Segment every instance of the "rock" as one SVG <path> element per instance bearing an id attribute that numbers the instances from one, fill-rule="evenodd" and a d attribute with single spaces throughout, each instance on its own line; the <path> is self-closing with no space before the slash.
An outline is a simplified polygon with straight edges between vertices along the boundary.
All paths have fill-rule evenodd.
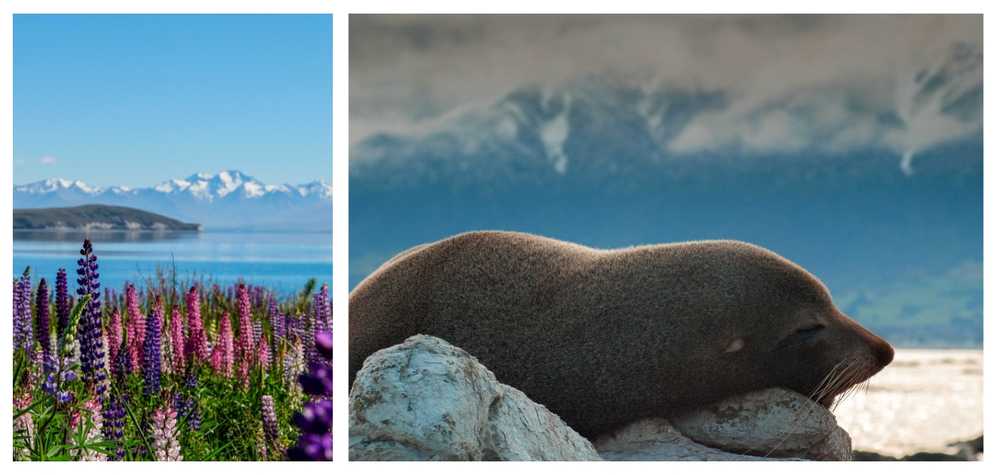
<path id="1" fill-rule="evenodd" d="M 763 461 L 772 459 L 755 456 L 731 453 L 699 444 L 686 437 L 673 427 L 667 419 L 644 419 L 633 423 L 611 435 L 599 438 L 595 441 L 594 446 L 603 459 L 617 461 Z"/>
<path id="2" fill-rule="evenodd" d="M 701 444 L 737 454 L 749 454 L 773 457 L 799 457 L 814 460 L 852 460 L 850 436 L 837 425 L 835 417 L 827 409 L 796 392 L 778 388 L 773 388 L 732 397 L 673 418 L 669 421 L 683 435 Z"/>
<path id="3" fill-rule="evenodd" d="M 498 382 L 493 374 L 468 353 L 437 338 L 417 335 L 398 345 L 379 351 L 368 358 L 357 376 L 350 395 L 350 460 L 600 460 L 591 443 L 564 424 L 561 419 L 517 390 Z"/>
<path id="4" fill-rule="evenodd" d="M 725 461 L 786 459 L 850 460 L 852 443 L 827 410 L 795 392 L 775 389 L 739 396 L 668 420 L 652 419 L 638 421 L 591 444 L 543 406 L 532 401 L 521 391 L 498 382 L 493 374 L 468 353 L 434 337 L 417 335 L 398 345 L 381 350 L 368 358 L 356 378 L 350 394 L 349 459 L 353 460 L 602 460 L 720 460 Z"/>

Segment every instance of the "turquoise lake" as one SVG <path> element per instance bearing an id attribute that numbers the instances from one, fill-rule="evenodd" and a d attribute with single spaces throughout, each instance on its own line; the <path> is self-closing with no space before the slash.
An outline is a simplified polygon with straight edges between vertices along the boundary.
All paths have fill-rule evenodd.
<path id="1" fill-rule="evenodd" d="M 283 294 L 300 290 L 309 278 L 315 278 L 318 284 L 330 283 L 332 276 L 332 246 L 330 233 L 304 232 L 232 232 L 158 233 L 99 232 L 89 234 L 99 261 L 102 287 L 122 289 L 126 282 L 144 283 L 149 279 L 155 279 L 158 271 L 180 283 L 202 280 L 207 283 L 230 284 L 241 280 L 270 288 Z M 13 276 L 19 276 L 27 266 L 31 266 L 34 284 L 42 277 L 53 283 L 58 267 L 66 268 L 70 279 L 70 289 L 75 288 L 75 267 L 84 237 L 82 233 L 26 232 L 14 232 Z"/>

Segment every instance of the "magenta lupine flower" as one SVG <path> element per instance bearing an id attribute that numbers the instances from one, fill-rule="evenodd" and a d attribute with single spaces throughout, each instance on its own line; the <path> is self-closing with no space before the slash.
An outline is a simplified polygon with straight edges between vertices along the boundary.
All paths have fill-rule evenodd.
<path id="1" fill-rule="evenodd" d="M 271 361 L 271 357 L 270 348 L 266 341 L 266 339 L 262 337 L 261 341 L 258 344 L 257 361 L 262 370 L 266 372 L 270 366 Z"/>
<path id="2" fill-rule="evenodd" d="M 144 358 L 143 363 L 144 385 L 144 394 L 148 397 L 159 393 L 161 385 L 161 326 L 163 311 L 162 303 L 161 299 L 157 296 L 153 310 L 153 315 L 147 319 L 146 336 L 144 343 Z"/>
<path id="3" fill-rule="evenodd" d="M 212 359 L 213 369 L 220 374 L 230 377 L 233 377 L 234 353 L 234 345 L 232 328 L 229 313 L 224 311 L 220 323 L 219 334 L 213 352 Z"/>
<path id="4" fill-rule="evenodd" d="M 43 360 L 47 367 L 52 356 L 51 350 L 50 327 L 50 317 L 49 294 L 48 288 L 46 280 L 43 277 L 40 281 L 36 294 L 36 320 L 37 324 L 36 337 L 43 354 Z"/>
<path id="5" fill-rule="evenodd" d="M 185 357 L 184 350 L 185 346 L 183 324 L 181 314 L 175 306 L 171 313 L 170 331 L 173 353 L 173 364 L 175 372 L 183 372 L 185 364 Z"/>
<path id="6" fill-rule="evenodd" d="M 167 406 L 156 410 L 152 416 L 152 428 L 154 443 L 155 456 L 158 461 L 182 461 L 181 448 L 176 436 L 177 422 L 177 413 L 175 409 L 168 404 Z"/>
<path id="7" fill-rule="evenodd" d="M 257 357 L 254 345 L 253 325 L 251 319 L 251 306 L 247 287 L 243 284 L 240 284 L 237 291 L 238 298 L 239 336 L 238 346 L 239 366 L 239 376 L 240 380 L 244 386 L 248 386 L 249 382 L 249 373 Z"/>
<path id="8" fill-rule="evenodd" d="M 128 344 L 132 370 L 136 373 L 142 366 L 144 339 L 147 324 L 145 316 L 140 308 L 139 301 L 135 287 L 130 282 L 126 288 L 125 302 L 128 320 L 127 329 Z"/>
<path id="9" fill-rule="evenodd" d="M 78 326 L 78 337 L 80 345 L 81 365 L 83 380 L 93 387 L 99 396 L 105 391 L 104 382 L 106 377 L 104 373 L 105 363 L 105 356 L 103 346 L 101 304 L 101 297 L 97 257 L 93 252 L 92 245 L 90 239 L 85 239 L 80 253 L 82 257 L 78 260 L 77 279 L 78 285 L 77 292 L 81 297 L 89 295 L 91 299 L 84 310 Z"/>
<path id="10" fill-rule="evenodd" d="M 64 268 L 57 269 L 56 284 L 56 306 L 57 334 L 59 338 L 58 343 L 62 344 L 63 333 L 69 322 L 70 310 L 70 304 L 67 287 L 67 274 Z"/>
<path id="11" fill-rule="evenodd" d="M 108 335 L 107 335 L 109 359 L 113 364 L 118 361 L 118 354 L 121 348 L 123 333 L 121 313 L 116 306 L 112 311 L 111 319 L 108 326 Z"/>
<path id="12" fill-rule="evenodd" d="M 200 299 L 198 291 L 196 287 L 192 286 L 185 296 L 189 331 L 186 349 L 186 355 L 192 362 L 196 360 L 207 361 L 209 357 L 207 339 L 204 329 L 200 311 Z"/>

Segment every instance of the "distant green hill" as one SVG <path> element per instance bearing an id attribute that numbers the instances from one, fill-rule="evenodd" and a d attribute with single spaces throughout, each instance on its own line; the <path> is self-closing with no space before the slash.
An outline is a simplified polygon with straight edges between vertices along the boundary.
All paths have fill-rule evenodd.
<path id="1" fill-rule="evenodd" d="M 85 205 L 76 207 L 14 209 L 13 226 L 15 230 L 85 230 L 130 231 L 200 231 L 200 224 L 186 223 L 161 215 L 133 208 L 103 205 Z"/>

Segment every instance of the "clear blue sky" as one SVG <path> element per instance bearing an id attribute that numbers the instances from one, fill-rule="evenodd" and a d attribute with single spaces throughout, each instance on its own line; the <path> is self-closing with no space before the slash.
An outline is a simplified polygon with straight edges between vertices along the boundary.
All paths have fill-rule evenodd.
<path id="1" fill-rule="evenodd" d="M 268 183 L 301 182 L 323 179 L 329 182 L 332 171 L 331 117 L 332 47 L 331 18 L 326 15 L 14 15 L 14 184 L 20 184 L 52 177 L 80 179 L 94 185 L 146 186 L 197 172 L 237 168 Z"/>

